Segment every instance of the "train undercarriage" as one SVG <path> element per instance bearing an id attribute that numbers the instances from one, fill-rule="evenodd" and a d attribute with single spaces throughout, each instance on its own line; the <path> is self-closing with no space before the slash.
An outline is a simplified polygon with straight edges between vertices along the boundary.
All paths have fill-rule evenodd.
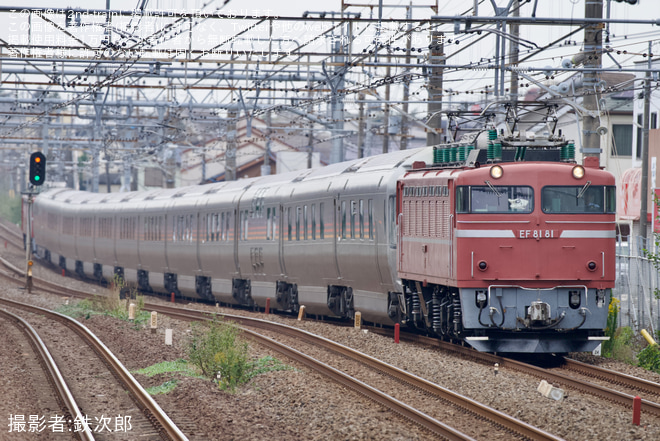
<path id="1" fill-rule="evenodd" d="M 462 315 L 459 292 L 456 288 L 436 285 L 423 286 L 419 281 L 403 281 L 404 293 L 390 293 L 388 309 L 388 314 L 392 320 L 412 328 L 440 337 L 451 340 L 460 339 L 463 332 L 461 315 Z"/>
<path id="2" fill-rule="evenodd" d="M 559 353 L 593 351 L 604 339 L 604 331 L 593 323 L 603 323 L 607 312 L 608 290 L 580 290 L 575 287 L 558 287 L 563 289 L 548 289 L 540 296 L 536 291 L 514 286 L 500 287 L 491 291 L 475 289 L 461 291 L 457 288 L 430 284 L 426 286 L 417 281 L 403 280 L 404 293 L 390 293 L 388 314 L 393 321 L 429 335 L 456 342 L 465 342 L 479 351 L 507 353 Z M 515 307 L 516 302 L 524 304 Z"/>

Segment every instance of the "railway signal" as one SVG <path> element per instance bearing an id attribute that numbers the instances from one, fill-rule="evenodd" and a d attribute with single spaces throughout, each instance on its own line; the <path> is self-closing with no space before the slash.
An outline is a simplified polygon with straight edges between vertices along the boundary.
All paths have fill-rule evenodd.
<path id="1" fill-rule="evenodd" d="M 29 179 L 30 183 L 36 186 L 39 186 L 43 184 L 45 180 L 46 170 L 46 159 L 45 155 L 40 152 L 35 152 L 30 156 L 29 173 Z"/>

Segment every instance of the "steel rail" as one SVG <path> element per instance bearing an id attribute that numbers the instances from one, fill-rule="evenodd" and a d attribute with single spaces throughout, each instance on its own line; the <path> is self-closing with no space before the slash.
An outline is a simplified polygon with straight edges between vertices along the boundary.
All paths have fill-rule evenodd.
<path id="1" fill-rule="evenodd" d="M 431 338 L 412 334 L 407 334 L 400 337 L 405 340 L 439 347 L 444 350 L 456 353 L 492 365 L 498 362 L 500 369 L 506 367 L 547 381 L 551 383 L 557 383 L 582 392 L 599 397 L 626 407 L 632 406 L 634 396 L 605 387 L 571 377 L 571 376 L 511 359 L 487 353 L 479 352 L 473 349 Z M 660 417 L 660 404 L 642 398 L 641 410 L 648 414 Z M 626 374 L 614 373 L 611 374 L 618 377 Z M 384 334 L 391 333 L 385 330 Z"/>
<path id="2" fill-rule="evenodd" d="M 225 314 L 215 314 L 229 320 L 237 322 L 245 326 L 249 326 L 304 340 L 309 343 L 313 344 L 343 355 L 402 382 L 451 404 L 456 407 L 475 416 L 491 421 L 497 425 L 531 440 L 556 440 L 560 438 L 490 407 L 475 401 L 368 355 L 328 339 L 297 328 L 282 324 L 249 317 Z M 145 304 L 145 309 L 153 310 L 171 317 L 189 321 L 196 320 L 211 319 L 214 313 L 152 304 Z"/>
<path id="3" fill-rule="evenodd" d="M 568 358 L 564 358 L 565 363 L 561 368 L 577 372 L 584 375 L 600 379 L 605 381 L 624 386 L 650 394 L 660 396 L 660 384 L 655 382 L 610 370 L 597 366 L 591 365 Z"/>
<path id="4" fill-rule="evenodd" d="M 441 437 L 450 440 L 472 440 L 474 439 L 449 426 L 376 389 L 324 363 L 270 338 L 243 328 L 244 332 L 259 343 L 287 357 L 297 361 L 309 368 L 314 370 L 348 388 L 392 410 L 401 416 Z"/>
<path id="5" fill-rule="evenodd" d="M 445 350 L 457 353 L 488 364 L 498 363 L 501 368 L 505 367 L 552 382 L 563 384 L 571 388 L 593 395 L 601 397 L 609 401 L 625 406 L 630 406 L 634 397 L 630 395 L 587 382 L 578 380 L 566 375 L 491 354 L 479 352 L 472 349 L 435 339 L 411 334 L 403 334 L 402 339 L 408 340 L 440 347 Z M 660 404 L 642 398 L 642 411 L 651 415 L 660 416 Z M 65 290 L 71 295 L 72 290 L 50 282 L 39 281 L 38 285 L 54 293 Z M 145 309 L 160 311 L 172 315 L 180 315 L 182 319 L 187 320 L 192 319 L 183 317 L 181 313 L 177 313 L 162 306 L 151 304 L 145 304 Z M 21 274 L 21 271 L 0 257 L 0 262 Z M 391 330 L 375 329 L 372 331 L 384 334 L 392 334 Z M 88 298 L 89 294 L 79 292 L 76 296 Z M 240 316 L 230 316 L 239 318 L 243 320 L 248 319 Z"/>
<path id="6" fill-rule="evenodd" d="M 0 222 L 0 228 L 8 233 L 12 238 L 5 237 L 6 241 L 16 247 L 20 249 L 23 249 L 23 245 L 19 242 L 22 242 L 22 237 L 17 233 L 7 226 L 2 222 Z"/>
<path id="7" fill-rule="evenodd" d="M 104 361 L 115 375 L 136 399 L 146 416 L 162 435 L 166 435 L 170 440 L 189 440 L 175 424 L 116 357 L 89 329 L 79 322 L 69 317 L 50 310 L 0 297 L 0 303 L 27 310 L 35 311 L 52 319 L 63 322 L 68 327 L 78 334 Z"/>
<path id="8" fill-rule="evenodd" d="M 26 335 L 35 352 L 40 357 L 40 362 L 49 375 L 49 381 L 53 386 L 57 395 L 57 399 L 64 413 L 64 419 L 67 423 L 74 437 L 83 441 L 92 441 L 95 439 L 70 390 L 58 367 L 46 346 L 36 331 L 27 321 L 20 317 L 3 309 L 0 309 L 0 315 L 15 323 L 18 328 Z M 75 430 L 73 422 L 77 422 L 82 425 L 82 430 Z"/>
<path id="9" fill-rule="evenodd" d="M 558 438 L 535 427 L 467 398 L 373 358 L 352 349 L 326 339 L 296 328 L 281 324 L 242 316 L 222 314 L 226 318 L 247 325 L 304 339 L 317 345 L 321 344 L 362 363 L 446 401 L 459 408 L 479 417 L 484 418 L 511 431 L 522 435 L 534 440 L 557 440 Z M 207 320 L 213 317 L 215 313 L 145 303 L 144 309 L 158 312 L 177 319 L 188 321 Z M 436 426 L 435 420 L 408 406 L 402 403 L 395 403 L 389 407 L 406 418 L 436 433 L 447 429 L 439 426 L 434 429 L 428 426 Z M 89 298 L 93 295 L 39 280 L 38 286 L 47 286 L 49 291 L 56 293 L 66 291 L 82 298 Z M 389 399 L 384 393 L 364 390 L 358 392 L 382 404 Z M 322 371 L 327 371 L 329 377 L 341 382 L 352 381 L 344 379 L 340 381 L 336 374 L 330 373 L 326 368 L 318 367 Z M 4 259 L 0 258 L 0 262 L 14 271 L 20 271 Z M 274 343 L 268 341 L 263 344 L 269 346 Z M 446 434 L 446 437 L 455 435 Z"/>
<path id="10" fill-rule="evenodd" d="M 391 409 L 405 418 L 438 435 L 449 440 L 472 440 L 474 439 L 391 397 L 357 380 L 294 349 L 247 329 L 243 330 L 260 343 L 289 357 L 300 362 L 305 365 L 375 401 Z M 200 312 L 195 313 L 188 310 L 182 311 L 175 308 L 160 307 L 156 305 L 145 305 L 145 309 L 154 310 L 167 314 L 171 317 L 189 321 L 207 320 L 212 314 Z M 26 307 L 30 306 L 0 298 L 0 303 L 7 302 Z M 77 297 L 87 298 L 92 297 L 88 293 L 76 292 Z M 9 263 L 0 257 L 1 262 L 7 267 Z M 59 287 L 59 291 L 66 290 L 66 287 Z M 262 326 L 268 328 L 264 320 Z M 46 313 L 59 314 L 44 310 Z M 48 282 L 49 286 L 56 285 Z M 188 439 L 186 438 L 176 438 L 172 439 Z"/>

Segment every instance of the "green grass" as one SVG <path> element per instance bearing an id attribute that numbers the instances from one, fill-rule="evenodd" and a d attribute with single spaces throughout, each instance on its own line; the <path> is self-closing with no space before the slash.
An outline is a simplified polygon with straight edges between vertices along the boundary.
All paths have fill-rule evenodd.
<path id="1" fill-rule="evenodd" d="M 177 359 L 179 360 L 162 362 L 131 372 L 134 374 L 139 374 L 151 377 L 163 374 L 176 374 L 183 377 L 204 378 L 204 377 L 200 375 L 194 365 L 183 359 Z M 174 390 L 180 380 L 175 378 L 171 378 L 160 385 L 145 389 L 151 395 L 166 394 Z"/>
<path id="2" fill-rule="evenodd" d="M 279 360 L 271 356 L 266 356 L 253 362 L 251 369 L 248 375 L 248 379 L 251 379 L 259 375 L 269 372 L 273 371 L 294 370 L 294 368 L 283 363 Z"/>
<path id="3" fill-rule="evenodd" d="M 198 374 L 197 369 L 187 361 L 182 359 L 179 359 L 174 361 L 166 361 L 132 372 L 150 377 L 161 374 L 172 373 L 178 373 L 187 376 L 204 378 Z"/>
<path id="4" fill-rule="evenodd" d="M 188 355 L 191 363 L 206 377 L 216 382 L 219 388 L 233 393 L 236 388 L 248 382 L 256 376 L 266 372 L 292 369 L 272 357 L 266 357 L 259 359 L 250 359 L 247 342 L 241 339 L 241 329 L 234 323 L 215 318 L 211 322 L 195 322 L 190 326 L 192 331 L 188 349 Z"/>
<path id="5" fill-rule="evenodd" d="M 62 305 L 55 310 L 60 313 L 76 319 L 88 319 L 94 315 L 103 315 L 103 312 L 98 311 L 90 300 L 83 300 L 78 302 L 74 302 L 67 305 Z"/>
<path id="6" fill-rule="evenodd" d="M 152 387 L 145 389 L 147 393 L 151 395 L 166 394 L 172 391 L 178 385 L 178 380 L 171 380 L 166 382 L 161 385 Z"/>
<path id="7" fill-rule="evenodd" d="M 111 292 L 109 296 L 97 296 L 93 299 L 89 300 L 87 299 L 60 306 L 56 311 L 76 319 L 88 319 L 93 316 L 98 315 L 103 315 L 115 318 L 124 321 L 129 321 L 127 308 L 125 302 L 115 298 Z M 137 313 L 133 322 L 133 329 L 141 329 L 150 323 L 151 317 L 150 312 L 142 310 L 140 305 L 143 301 L 140 295 L 137 301 Z"/>
<path id="8" fill-rule="evenodd" d="M 0 217 L 1 217 L 15 224 L 20 224 L 21 220 L 21 200 L 20 195 L 16 196 L 12 198 L 7 194 L 2 194 L 0 197 Z"/>

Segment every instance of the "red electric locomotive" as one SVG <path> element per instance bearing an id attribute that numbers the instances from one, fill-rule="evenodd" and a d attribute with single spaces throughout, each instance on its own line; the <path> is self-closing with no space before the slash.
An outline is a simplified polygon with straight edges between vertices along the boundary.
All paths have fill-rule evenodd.
<path id="1" fill-rule="evenodd" d="M 508 142 L 491 130 L 489 148 L 471 151 L 469 145 L 454 145 L 435 153 L 440 164 L 419 164 L 399 180 L 397 192 L 399 235 L 398 273 L 404 289 L 390 315 L 400 322 L 452 340 L 462 340 L 481 351 L 508 353 L 560 353 L 594 350 L 604 338 L 609 302 L 615 279 L 615 181 L 612 174 L 599 168 L 597 160 L 578 166 L 572 159 L 574 147 L 562 138 L 535 139 L 543 147 L 532 151 L 533 143 Z"/>

